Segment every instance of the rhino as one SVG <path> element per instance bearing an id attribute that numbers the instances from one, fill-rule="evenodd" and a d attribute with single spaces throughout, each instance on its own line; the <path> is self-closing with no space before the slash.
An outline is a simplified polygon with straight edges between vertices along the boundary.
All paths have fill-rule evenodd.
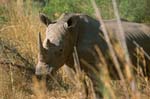
<path id="1" fill-rule="evenodd" d="M 74 69 L 74 63 L 73 56 L 72 54 L 74 50 L 75 45 L 78 53 L 79 59 L 82 59 L 88 62 L 92 67 L 92 68 L 99 69 L 96 65 L 100 63 L 99 59 L 97 59 L 94 45 L 97 45 L 102 52 L 104 56 L 108 57 L 107 56 L 108 47 L 102 31 L 100 28 L 101 24 L 98 20 L 91 17 L 87 15 L 79 13 L 66 13 L 61 15 L 59 19 L 52 21 L 44 14 L 40 14 L 40 18 L 43 23 L 47 26 L 46 31 L 46 36 L 43 43 L 42 44 L 41 35 L 39 32 L 38 41 L 39 50 L 38 57 L 38 62 L 36 66 L 36 75 L 39 75 L 48 74 L 56 71 L 65 64 L 69 67 Z M 146 54 L 150 54 L 150 44 L 149 46 L 150 38 L 150 29 L 147 25 L 140 23 L 130 22 L 122 20 L 122 24 L 125 32 L 125 37 L 127 45 L 131 58 L 134 62 L 135 61 L 135 57 L 133 54 L 134 50 L 136 46 L 134 43 L 135 42 L 141 46 L 148 53 Z M 117 20 L 113 19 L 115 20 L 105 20 L 104 22 L 108 31 L 112 37 L 113 38 L 115 38 L 117 34 L 118 30 Z M 85 71 L 90 78 L 94 81 L 94 76 L 91 69 L 86 66 L 81 61 L 81 69 Z M 111 72 L 113 76 L 117 75 L 116 72 Z M 92 85 L 96 86 L 96 83 Z M 107 68 L 111 68 L 111 65 L 110 67 Z M 149 67 L 148 70 L 150 70 Z M 115 67 L 114 70 L 115 71 Z"/>

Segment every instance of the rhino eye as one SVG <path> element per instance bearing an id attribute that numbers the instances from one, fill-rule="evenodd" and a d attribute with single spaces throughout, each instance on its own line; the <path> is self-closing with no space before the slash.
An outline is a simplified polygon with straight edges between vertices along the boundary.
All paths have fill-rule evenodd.
<path id="1" fill-rule="evenodd" d="M 59 52 L 62 52 L 63 51 L 62 47 L 60 50 L 59 48 Z"/>
<path id="2" fill-rule="evenodd" d="M 57 56 L 60 56 L 62 54 L 63 50 L 61 47 L 59 50 L 55 52 L 56 57 Z"/>

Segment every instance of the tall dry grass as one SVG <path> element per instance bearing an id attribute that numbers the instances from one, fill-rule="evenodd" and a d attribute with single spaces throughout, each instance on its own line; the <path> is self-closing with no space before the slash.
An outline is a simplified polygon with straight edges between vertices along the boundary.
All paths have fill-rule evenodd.
<path id="1" fill-rule="evenodd" d="M 8 17 L 8 21 L 4 24 L 0 26 L 0 84 L 0 98 L 5 99 L 63 99 L 93 99 L 96 97 L 90 80 L 85 74 L 78 66 L 79 65 L 78 58 L 76 53 L 74 54 L 77 68 L 76 66 L 77 73 L 71 72 L 71 77 L 74 77 L 74 80 L 69 79 L 68 74 L 66 74 L 65 69 L 61 69 L 52 79 L 49 77 L 50 81 L 45 78 L 40 81 L 35 77 L 32 71 L 37 61 L 37 33 L 40 32 L 45 33 L 45 26 L 41 24 L 38 14 L 39 14 L 39 11 L 33 8 L 31 0 L 27 0 L 26 4 L 21 0 L 16 0 L 3 6 L 5 6 L 7 10 L 4 14 Z M 138 75 L 131 75 L 129 70 L 127 74 L 129 78 L 125 79 L 122 72 L 119 68 L 119 64 L 116 57 L 114 60 L 119 72 L 122 79 L 121 81 L 114 81 L 110 79 L 107 67 L 109 64 L 105 61 L 105 57 L 101 53 L 100 48 L 99 50 L 96 46 L 96 50 L 98 54 L 99 58 L 102 62 L 98 66 L 101 70 L 101 72 L 98 72 L 92 68 L 99 80 L 97 81 L 99 84 L 98 88 L 106 99 L 121 99 L 130 98 L 134 99 L 141 98 L 148 99 L 150 91 L 150 85 L 147 79 L 142 75 L 142 71 L 138 67 Z M 108 39 L 108 43 L 110 43 L 110 49 L 113 49 L 112 54 L 113 58 L 117 56 L 114 53 L 115 49 L 119 50 L 119 53 L 124 53 L 120 47 L 114 47 L 109 40 L 106 33 L 106 38 Z M 144 62 L 144 59 L 137 48 L 137 55 L 138 59 Z M 136 91 L 133 91 L 131 85 L 132 83 L 136 87 Z M 135 78 L 133 83 L 130 76 Z M 83 61 L 87 66 L 91 67 L 87 63 Z M 128 62 L 127 65 L 131 65 Z M 123 58 L 124 61 L 124 57 L 120 57 Z M 99 19 L 102 20 L 102 18 Z"/>
<path id="2" fill-rule="evenodd" d="M 31 1 L 27 0 L 26 4 L 21 0 L 16 0 L 18 1 L 13 1 L 3 6 L 8 10 L 4 14 L 8 17 L 8 21 L 0 27 L 0 49 L 1 47 L 0 54 L 0 63 L 1 69 L 0 67 L 1 72 L 0 83 L 0 98 L 5 99 L 3 98 L 10 99 L 31 99 L 29 98 L 36 99 L 40 99 L 47 98 L 54 99 L 61 98 L 70 99 L 71 96 L 72 98 L 73 99 L 80 98 L 84 98 L 85 96 L 84 85 L 79 82 L 81 81 L 75 81 L 78 83 L 71 84 L 67 84 L 67 82 L 71 83 L 71 81 L 67 79 L 65 72 L 63 70 L 56 74 L 53 80 L 54 81 L 48 81 L 49 85 L 45 85 L 45 80 L 39 81 L 34 76 L 32 71 L 37 61 L 37 35 L 39 31 L 43 33 L 45 33 L 45 29 L 46 27 L 40 22 L 39 17 L 39 10 L 34 9 Z M 60 75 L 64 75 L 61 78 Z M 76 80 L 79 77 L 75 77 Z"/>
<path id="3" fill-rule="evenodd" d="M 3 5 L 6 10 L 7 11 L 3 14 L 8 18 L 6 23 L 1 26 L 0 33 L 0 39 L 1 43 L 0 44 L 1 50 L 1 55 L 0 62 L 2 62 L 5 64 L 0 64 L 1 68 L 1 72 L 0 85 L 1 92 L 0 98 L 5 99 L 3 98 L 10 99 L 29 99 L 30 97 L 31 90 L 29 89 L 31 85 L 31 81 L 30 79 L 32 75 L 33 74 L 27 74 L 25 73 L 30 73 L 25 70 L 21 70 L 13 67 L 16 64 L 22 65 L 25 67 L 31 67 L 35 64 L 36 60 L 37 47 L 36 44 L 36 38 L 38 32 L 44 30 L 44 28 L 39 21 L 38 17 L 38 13 L 34 12 L 33 13 L 32 6 L 28 4 L 28 9 L 24 8 L 23 1 L 19 0 L 17 2 L 13 1 L 10 2 L 5 5 Z"/>

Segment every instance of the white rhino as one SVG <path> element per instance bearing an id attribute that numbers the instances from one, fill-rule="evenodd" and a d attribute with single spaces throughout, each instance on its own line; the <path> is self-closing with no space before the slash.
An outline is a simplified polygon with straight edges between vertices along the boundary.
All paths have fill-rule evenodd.
<path id="1" fill-rule="evenodd" d="M 108 47 L 106 42 L 103 37 L 103 34 L 99 27 L 101 26 L 101 25 L 98 20 L 95 19 L 87 15 L 75 13 L 67 13 L 62 15 L 59 19 L 55 21 L 51 21 L 48 17 L 43 14 L 40 14 L 40 18 L 43 23 L 47 26 L 46 33 L 46 39 L 45 37 L 43 44 L 41 39 L 40 32 L 39 35 L 39 46 L 38 63 L 36 67 L 36 74 L 39 75 L 46 74 L 48 73 L 57 71 L 59 68 L 65 64 L 70 67 L 74 69 L 74 64 L 73 57 L 72 55 L 74 46 L 76 46 L 78 53 L 79 59 L 82 59 L 86 61 L 93 66 L 92 68 L 98 69 L 96 65 L 97 64 L 99 63 L 99 59 L 96 58 L 96 52 L 94 46 L 94 45 L 98 45 L 98 46 L 101 50 L 104 56 L 107 56 Z M 134 55 L 133 54 L 134 50 L 136 46 L 133 42 L 137 42 L 149 55 L 150 53 L 150 44 L 149 46 L 150 38 L 150 28 L 146 25 L 139 23 L 130 22 L 122 20 L 122 23 L 125 33 L 126 42 L 128 47 L 131 58 L 134 62 L 132 62 L 136 64 Z M 112 37 L 116 37 L 116 33 L 114 33 L 118 31 L 118 26 L 116 20 L 107 20 L 109 21 L 104 21 L 105 24 Z M 92 80 L 93 82 L 95 77 L 90 69 L 81 62 L 81 69 L 83 69 Z M 115 71 L 115 67 L 113 71 L 112 68 L 113 66 L 109 65 L 108 69 L 110 69 L 110 75 L 112 75 L 116 77 L 118 77 L 118 76 Z M 146 75 L 150 75 L 150 67 L 147 66 L 147 68 Z"/>

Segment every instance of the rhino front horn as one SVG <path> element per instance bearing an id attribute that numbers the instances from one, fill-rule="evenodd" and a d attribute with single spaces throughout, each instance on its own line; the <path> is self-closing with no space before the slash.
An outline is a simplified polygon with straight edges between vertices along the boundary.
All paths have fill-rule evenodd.
<path id="1" fill-rule="evenodd" d="M 42 43 L 41 37 L 41 33 L 39 31 L 38 38 L 38 45 L 39 51 L 41 54 L 45 51 L 44 50 Z"/>

